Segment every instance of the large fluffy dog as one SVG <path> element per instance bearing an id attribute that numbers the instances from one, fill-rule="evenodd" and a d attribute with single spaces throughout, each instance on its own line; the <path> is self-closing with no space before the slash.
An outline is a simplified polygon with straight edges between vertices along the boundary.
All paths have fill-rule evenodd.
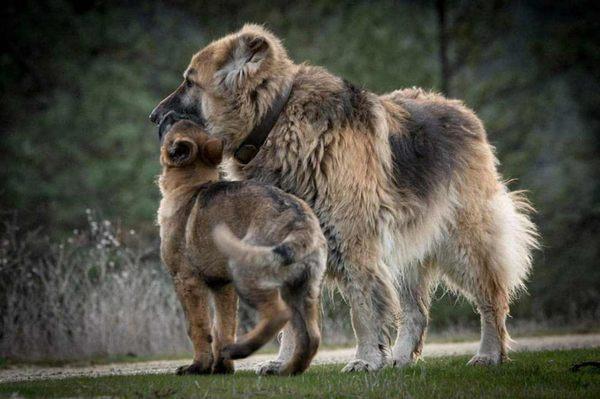
<path id="1" fill-rule="evenodd" d="M 474 302 L 481 316 L 482 330 L 480 348 L 470 364 L 497 364 L 506 358 L 508 337 L 505 324 L 511 298 L 522 286 L 531 266 L 531 250 L 537 245 L 535 227 L 527 216 L 528 204 L 518 193 L 510 193 L 496 170 L 497 161 L 480 120 L 461 103 L 415 89 L 401 90 L 380 97 L 357 87 L 319 67 L 292 63 L 280 41 L 271 33 L 258 25 L 246 25 L 239 31 L 212 43 L 193 56 L 181 86 L 157 106 L 150 118 L 158 124 L 170 111 L 189 118 L 205 118 L 212 134 L 226 141 L 225 152 L 232 157 L 230 170 L 235 178 L 252 179 L 273 184 L 308 201 L 318 216 L 329 243 L 328 275 L 335 280 L 350 305 L 352 321 L 358 343 L 356 357 L 344 370 L 373 370 L 382 367 L 391 354 L 392 364 L 400 367 L 419 357 L 427 325 L 431 291 L 439 278 Z M 390 328 L 398 327 L 397 339 L 390 352 Z"/>

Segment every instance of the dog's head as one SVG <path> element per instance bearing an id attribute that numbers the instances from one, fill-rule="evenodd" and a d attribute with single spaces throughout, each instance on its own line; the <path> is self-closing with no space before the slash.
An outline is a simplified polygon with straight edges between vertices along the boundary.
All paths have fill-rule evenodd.
<path id="1" fill-rule="evenodd" d="M 188 120 L 181 120 L 173 124 L 166 134 L 162 143 L 160 161 L 164 168 L 183 168 L 187 166 L 203 166 L 214 170 L 221 163 L 223 151 L 223 146 L 222 141 L 216 138 L 211 138 L 204 130 L 201 126 Z"/>
<path id="2" fill-rule="evenodd" d="M 267 111 L 285 84 L 292 77 L 294 67 L 279 39 L 263 27 L 256 25 L 245 25 L 241 30 L 213 42 L 194 55 L 184 74 L 184 81 L 175 91 L 158 104 L 149 117 L 152 121 L 162 126 L 167 115 L 175 116 L 179 119 L 190 119 L 196 121 L 206 121 L 212 135 L 226 139 L 228 149 L 232 149 L 240 143 Z"/>

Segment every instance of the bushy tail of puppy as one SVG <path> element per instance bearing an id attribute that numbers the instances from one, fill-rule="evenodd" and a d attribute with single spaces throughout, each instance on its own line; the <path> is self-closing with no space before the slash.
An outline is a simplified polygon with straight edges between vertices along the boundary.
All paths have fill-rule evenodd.
<path id="1" fill-rule="evenodd" d="M 213 229 L 213 236 L 215 243 L 221 252 L 237 263 L 247 266 L 279 268 L 281 266 L 286 266 L 297 262 L 315 249 L 315 241 L 308 231 L 296 231 L 289 234 L 280 244 L 273 246 L 263 246 L 253 245 L 235 236 L 226 224 L 220 224 Z"/>

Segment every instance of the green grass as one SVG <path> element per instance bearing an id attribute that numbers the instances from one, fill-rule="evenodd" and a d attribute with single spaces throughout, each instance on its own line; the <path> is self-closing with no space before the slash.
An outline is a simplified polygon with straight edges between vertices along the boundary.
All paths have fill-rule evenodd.
<path id="1" fill-rule="evenodd" d="M 103 396 L 160 398 L 165 397 L 265 397 L 272 398 L 279 397 L 296 398 L 300 397 L 435 398 L 475 398 L 479 397 L 516 398 L 522 397 L 555 398 L 576 397 L 589 398 L 600 397 L 600 369 L 585 368 L 577 372 L 570 371 L 570 367 L 575 363 L 588 360 L 600 360 L 600 349 L 513 354 L 513 362 L 500 367 L 478 368 L 465 366 L 468 357 L 452 357 L 431 359 L 404 370 L 388 369 L 375 373 L 340 374 L 340 365 L 312 367 L 305 375 L 294 377 L 258 377 L 250 372 L 242 372 L 229 376 L 199 376 L 179 377 L 170 375 L 118 376 L 112 377 L 84 378 L 0 384 L 0 396 L 10 396 L 14 394 L 27 397 L 74 397 Z"/>

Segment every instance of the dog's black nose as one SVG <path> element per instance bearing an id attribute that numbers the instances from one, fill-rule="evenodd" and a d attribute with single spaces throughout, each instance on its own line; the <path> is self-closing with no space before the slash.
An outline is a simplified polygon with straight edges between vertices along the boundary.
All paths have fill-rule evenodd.
<path id="1" fill-rule="evenodd" d="M 158 107 L 154 109 L 149 116 L 149 118 L 154 124 L 158 124 L 160 121 L 159 113 L 157 110 Z"/>

